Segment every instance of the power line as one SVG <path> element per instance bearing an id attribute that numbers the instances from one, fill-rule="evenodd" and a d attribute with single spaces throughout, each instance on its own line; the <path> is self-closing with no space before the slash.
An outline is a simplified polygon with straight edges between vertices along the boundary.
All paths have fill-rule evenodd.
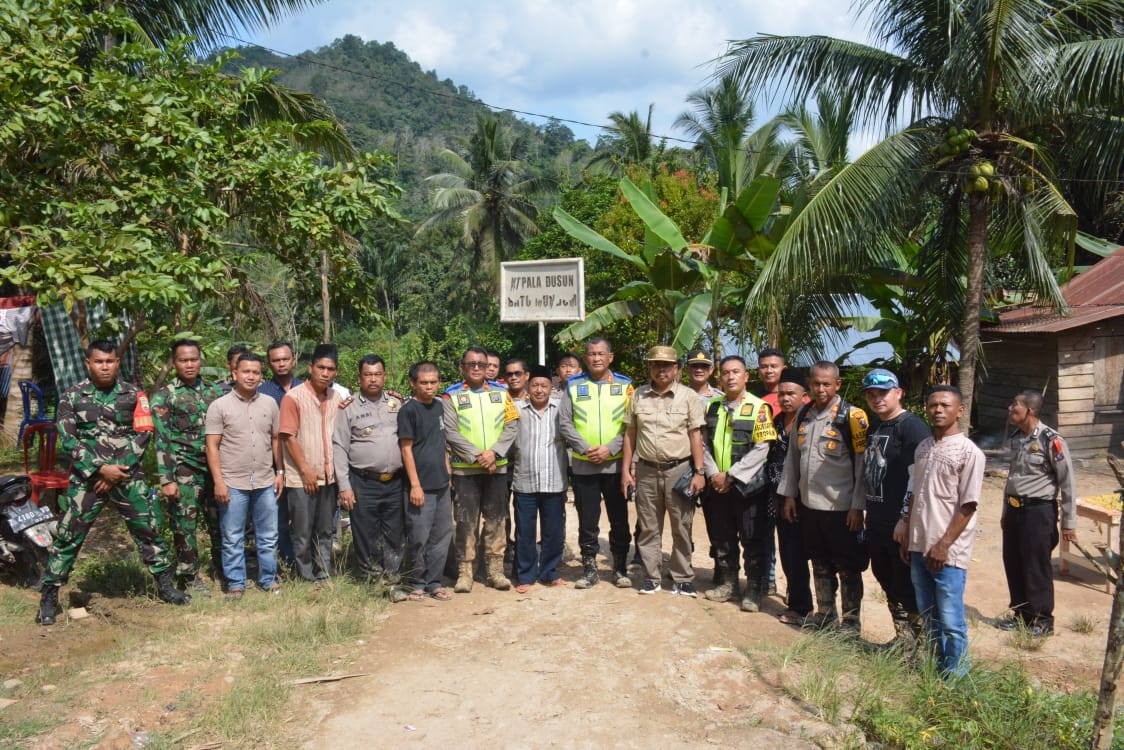
<path id="1" fill-rule="evenodd" d="M 497 105 L 458 94 L 432 90 L 369 72 L 359 71 L 276 49 L 223 32 L 216 32 L 220 36 L 249 47 L 256 47 L 278 56 L 290 58 L 308 65 L 371 80 L 427 95 L 457 101 L 476 106 L 481 106 L 497 112 L 507 112 L 533 118 L 593 128 L 621 135 L 623 131 L 611 125 L 593 123 L 564 117 Z M 1118 185 L 1124 184 L 1120 178 L 1114 179 L 1065 177 L 1057 180 L 1059 182 L 1089 184 Z M 649 138 L 685 144 L 693 148 L 698 147 L 700 142 L 676 136 L 648 133 Z M 963 172 L 956 170 L 932 170 L 904 170 L 911 173 L 963 177 Z M 874 169 L 897 172 L 903 170 L 887 165 L 856 164 L 851 162 L 845 166 L 862 169 Z M 762 149 L 754 149 L 738 146 L 736 150 L 749 155 L 761 155 L 767 153 Z M 995 177 L 1023 178 L 1023 175 L 1007 175 L 996 173 Z"/>

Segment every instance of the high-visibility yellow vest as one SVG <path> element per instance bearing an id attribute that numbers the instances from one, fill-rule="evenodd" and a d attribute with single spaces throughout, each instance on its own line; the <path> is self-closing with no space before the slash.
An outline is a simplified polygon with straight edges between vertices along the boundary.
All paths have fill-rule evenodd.
<path id="1" fill-rule="evenodd" d="M 451 400 L 457 416 L 457 431 L 481 451 L 488 450 L 497 442 L 507 422 L 519 417 L 515 406 L 506 390 L 486 384 L 480 391 L 473 391 L 463 382 L 446 389 L 445 396 Z M 479 463 L 461 460 L 454 451 L 451 455 L 451 465 L 456 468 L 483 468 Z M 496 466 L 503 466 L 508 463 L 508 459 L 497 455 Z"/>
<path id="2" fill-rule="evenodd" d="M 606 445 L 621 434 L 628 402 L 633 390 L 632 379 L 611 371 L 604 382 L 595 382 L 585 373 L 572 377 L 566 385 L 571 402 L 574 428 L 590 446 Z M 585 455 L 575 452 L 572 457 L 576 460 L 589 461 Z M 610 456 L 609 460 L 620 460 L 622 453 Z"/>
<path id="3" fill-rule="evenodd" d="M 709 401 L 706 413 L 707 434 L 711 442 L 711 450 L 719 471 L 726 472 L 746 455 L 756 442 L 773 440 L 777 438 L 770 407 L 761 399 L 745 391 L 732 415 L 725 407 L 725 396 L 718 396 Z"/>

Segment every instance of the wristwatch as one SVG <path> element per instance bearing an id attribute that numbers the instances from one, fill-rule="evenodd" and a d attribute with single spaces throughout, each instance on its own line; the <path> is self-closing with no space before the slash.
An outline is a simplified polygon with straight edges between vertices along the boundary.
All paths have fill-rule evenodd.
<path id="1" fill-rule="evenodd" d="M 703 468 L 694 468 L 693 473 L 694 471 L 694 475 L 705 476 L 705 469 Z"/>

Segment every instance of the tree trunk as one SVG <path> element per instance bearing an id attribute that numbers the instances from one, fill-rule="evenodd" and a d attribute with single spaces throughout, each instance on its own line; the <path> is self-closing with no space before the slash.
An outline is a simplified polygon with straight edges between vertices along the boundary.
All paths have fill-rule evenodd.
<path id="1" fill-rule="evenodd" d="M 1108 750 L 1113 746 L 1115 708 L 1118 683 L 1124 658 L 1124 584 L 1121 579 L 1124 574 L 1124 525 L 1120 526 L 1119 549 L 1123 556 L 1117 560 L 1115 591 L 1109 624 L 1105 655 L 1092 734 L 1091 747 L 1095 750 Z M 1117 494 L 1124 494 L 1124 479 L 1114 458 L 1110 456 L 1108 460 L 1122 487 Z"/>
<path id="2" fill-rule="evenodd" d="M 971 415 L 976 379 L 976 369 L 980 345 L 980 312 L 982 307 L 984 280 L 987 256 L 987 226 L 989 210 L 989 201 L 987 192 L 972 193 L 969 199 L 968 261 L 963 324 L 960 346 L 960 361 L 958 384 L 962 394 L 964 413 L 960 420 L 961 429 L 967 435 L 970 431 Z"/>
<path id="3" fill-rule="evenodd" d="M 330 307 L 328 277 L 329 271 L 329 258 L 327 249 L 323 249 L 321 255 L 321 270 L 320 274 L 321 288 L 322 317 L 323 329 L 322 343 L 331 343 Z"/>

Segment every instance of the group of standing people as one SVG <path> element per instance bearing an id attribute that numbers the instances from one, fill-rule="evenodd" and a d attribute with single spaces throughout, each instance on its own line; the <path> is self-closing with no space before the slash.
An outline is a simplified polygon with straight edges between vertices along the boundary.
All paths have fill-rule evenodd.
<path id="1" fill-rule="evenodd" d="M 872 369 L 862 381 L 868 411 L 841 399 L 838 366 L 818 361 L 806 373 L 786 366 L 783 352 L 769 348 L 758 353 L 758 383 L 751 389 L 746 359 L 734 354 L 718 362 L 718 389 L 710 382 L 716 365 L 702 349 L 680 359 L 673 347 L 653 346 L 646 355 L 649 383 L 639 386 L 612 368 L 614 353 L 606 338 L 593 338 L 580 356 L 564 355 L 555 373 L 517 358 L 502 366 L 498 354 L 473 345 L 462 354 L 458 381 L 443 390 L 439 365 L 425 360 L 410 367 L 408 400 L 386 388 L 386 362 L 372 353 L 359 360 L 357 394 L 340 393 L 336 347 L 317 346 L 305 381 L 292 374 L 297 360 L 289 343 L 269 345 L 267 381 L 262 356 L 238 346 L 229 351 L 230 381 L 214 383 L 203 380 L 198 342 L 178 339 L 170 348 L 175 377 L 149 400 L 139 389 L 118 379 L 116 347 L 104 340 L 87 349 L 89 378 L 61 395 L 57 417 L 62 449 L 71 459 L 72 480 L 63 503 L 65 513 L 43 583 L 38 623 L 53 624 L 63 586 L 92 523 L 107 501 L 121 512 L 164 601 L 181 605 L 210 589 L 201 576 L 195 531 L 201 519 L 208 531 L 214 577 L 234 600 L 246 591 L 246 526 L 255 535 L 258 588 L 277 594 L 282 589 L 279 556 L 300 579 L 326 584 L 332 572 L 332 542 L 340 509 L 348 511 L 358 573 L 382 584 L 393 601 L 453 598 L 443 582 L 450 553 L 455 558 L 454 593 L 469 593 L 478 579 L 499 590 L 566 585 L 558 570 L 564 552 L 566 491 L 572 486 L 582 564 L 575 589 L 598 584 L 602 506 L 608 521 L 609 578 L 617 588 L 633 588 L 628 555 L 635 541 L 641 594 L 655 595 L 664 585 L 662 538 L 666 523 L 672 542 L 668 566 L 671 594 L 695 597 L 692 532 L 696 506 L 703 510 L 715 576 L 706 598 L 756 613 L 774 588 L 777 556 L 788 583 L 783 623 L 859 633 L 864 571 L 870 564 L 902 641 L 928 635 L 944 674 L 963 674 L 968 666 L 963 595 L 983 477 L 984 454 L 960 431 L 961 396 L 955 387 L 937 384 L 926 397 L 926 422 L 903 408 L 901 383 L 888 369 Z M 1051 551 L 1058 541 L 1059 493 L 1063 536 L 1075 535 L 1074 478 L 1063 438 L 1038 420 L 1042 397 L 1027 391 L 1011 403 L 1011 423 L 1018 428 L 1003 514 L 1004 558 L 1014 615 L 999 626 L 1053 632 Z M 155 442 L 160 493 L 148 491 L 140 468 L 148 442 Z M 166 503 L 175 556 L 165 549 L 160 533 Z M 635 529 L 630 524 L 629 501 L 635 502 Z"/>

